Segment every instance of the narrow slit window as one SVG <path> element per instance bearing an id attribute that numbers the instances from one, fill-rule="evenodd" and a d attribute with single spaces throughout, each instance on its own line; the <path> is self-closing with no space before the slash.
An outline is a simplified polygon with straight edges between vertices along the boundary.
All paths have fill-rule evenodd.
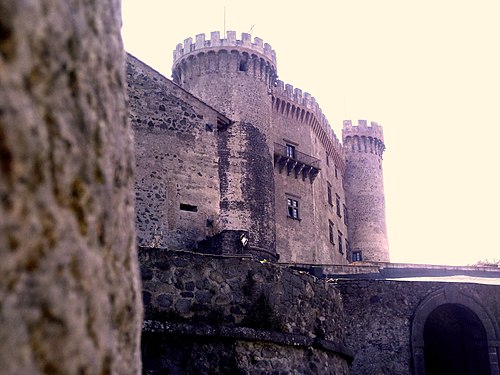
<path id="1" fill-rule="evenodd" d="M 196 212 L 198 211 L 197 206 L 192 205 L 188 204 L 180 203 L 180 210 L 185 211 L 192 212 Z"/>
<path id="2" fill-rule="evenodd" d="M 334 226 L 333 222 L 329 221 L 329 237 L 330 243 L 334 244 Z"/>

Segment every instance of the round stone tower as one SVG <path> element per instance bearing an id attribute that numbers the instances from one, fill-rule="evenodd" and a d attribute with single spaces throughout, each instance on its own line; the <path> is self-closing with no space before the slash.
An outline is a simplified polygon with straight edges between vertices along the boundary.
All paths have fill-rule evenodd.
<path id="1" fill-rule="evenodd" d="M 385 204 L 382 165 L 382 155 L 385 148 L 382 127 L 373 121 L 369 127 L 366 120 L 359 120 L 357 126 L 353 126 L 349 119 L 343 123 L 342 135 L 344 148 L 346 155 L 346 170 L 344 178 L 344 186 L 348 211 L 348 232 L 352 256 L 352 260 L 357 260 L 381 262 L 389 262 L 389 253 L 385 215 Z"/>
<path id="2" fill-rule="evenodd" d="M 243 33 L 239 41 L 234 31 L 227 31 L 227 38 L 220 38 L 219 32 L 212 32 L 209 40 L 202 34 L 197 35 L 194 42 L 191 38 L 186 39 L 183 44 L 179 44 L 174 52 L 173 73 L 173 81 L 235 122 L 219 133 L 219 174 L 221 181 L 221 221 L 223 233 L 233 235 L 243 234 L 249 236 L 249 241 L 242 252 L 258 253 L 268 258 L 276 258 L 275 235 L 275 214 L 273 156 L 273 144 L 271 140 L 271 88 L 277 78 L 276 65 L 276 55 L 269 44 L 264 44 L 262 39 L 254 38 L 253 43 L 249 34 Z"/>

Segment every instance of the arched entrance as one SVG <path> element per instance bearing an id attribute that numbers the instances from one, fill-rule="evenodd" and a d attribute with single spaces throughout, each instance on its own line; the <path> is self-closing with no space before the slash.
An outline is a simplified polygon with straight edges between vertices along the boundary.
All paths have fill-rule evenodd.
<path id="1" fill-rule="evenodd" d="M 449 285 L 428 295 L 418 306 L 413 317 L 411 327 L 411 340 L 414 375 L 433 375 L 437 374 L 456 375 L 500 375 L 499 357 L 500 359 L 500 330 L 496 321 L 476 299 L 462 292 L 458 286 Z"/>
<path id="2" fill-rule="evenodd" d="M 425 375 L 440 375 L 444 374 L 457 375 L 490 375 L 490 370 L 487 339 L 485 329 L 476 314 L 465 306 L 458 304 L 444 304 L 433 310 L 428 316 L 425 323 L 423 336 L 424 340 Z"/>

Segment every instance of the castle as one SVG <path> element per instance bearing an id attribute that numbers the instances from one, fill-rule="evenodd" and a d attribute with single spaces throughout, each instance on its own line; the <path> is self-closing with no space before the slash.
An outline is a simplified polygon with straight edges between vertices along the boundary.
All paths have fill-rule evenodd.
<path id="1" fill-rule="evenodd" d="M 7 374 L 61 373 L 74 374 L 149 374 L 236 374 L 429 375 L 433 374 L 500 375 L 500 271 L 492 267 L 450 267 L 367 261 L 386 252 L 381 185 L 374 184 L 381 175 L 382 134 L 376 126 L 345 127 L 344 155 L 309 96 L 273 84 L 273 50 L 245 35 L 239 43 L 231 32 L 227 39 L 197 37 L 198 46 L 207 46 L 207 54 L 196 54 L 197 46 L 189 41 L 177 50 L 176 80 L 194 92 L 189 92 L 123 51 L 120 35 L 119 1 L 91 3 L 54 0 L 30 8 L 13 2 L 0 2 L 7 12 L 0 39 L 0 203 L 0 240 L 2 252 L 0 287 L 0 368 Z M 135 249 L 134 203 L 137 209 L 136 225 L 141 247 Z M 276 121 L 298 129 L 294 132 L 282 131 Z M 209 72 L 218 72 L 214 81 L 203 73 L 208 61 Z M 311 233 L 294 227 L 315 223 Z M 369 193 L 356 176 L 371 182 Z M 344 201 L 349 218 L 342 227 Z M 346 231 L 353 253 L 346 252 Z M 205 79 L 205 88 L 195 82 Z"/>
<path id="2" fill-rule="evenodd" d="M 127 55 L 127 77 L 130 119 L 135 137 L 136 175 L 136 220 L 145 312 L 142 345 L 143 373 L 308 374 L 357 374 L 361 375 L 400 374 L 500 374 L 500 298 L 497 285 L 500 279 L 498 270 L 485 268 L 389 264 L 381 158 L 385 148 L 382 129 L 377 123 L 344 121 L 341 144 L 313 96 L 278 80 L 276 55 L 269 44 L 243 33 L 240 40 L 232 30 L 223 39 L 218 32 L 187 39 L 174 50 L 173 82 L 134 57 Z M 466 275 L 472 282 L 445 282 L 441 278 Z"/>
<path id="3" fill-rule="evenodd" d="M 347 264 L 352 261 L 389 261 L 382 172 L 382 154 L 385 148 L 382 129 L 377 123 L 360 120 L 357 125 L 344 121 L 343 146 L 334 133 L 315 99 L 308 93 L 277 80 L 276 54 L 269 44 L 243 33 L 240 41 L 232 30 L 222 40 L 216 31 L 207 39 L 201 34 L 178 45 L 174 52 L 173 81 L 202 102 L 210 113 L 200 118 L 181 106 L 181 118 L 173 118 L 167 98 L 161 97 L 153 116 L 147 120 L 141 117 L 145 108 L 143 98 L 131 101 L 131 117 L 139 147 L 137 158 L 140 177 L 137 186 L 139 245 L 150 245 L 153 233 L 158 237 L 156 245 L 164 248 L 209 251 L 215 241 L 217 250 L 227 253 L 234 251 L 234 241 L 243 236 L 249 240 L 239 252 L 285 263 L 332 264 Z M 166 155 L 161 149 L 171 149 L 174 144 L 175 150 Z"/>

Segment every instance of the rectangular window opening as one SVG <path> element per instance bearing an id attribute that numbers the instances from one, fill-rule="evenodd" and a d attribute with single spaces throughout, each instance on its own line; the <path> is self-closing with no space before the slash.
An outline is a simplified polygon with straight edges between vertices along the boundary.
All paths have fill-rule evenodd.
<path id="1" fill-rule="evenodd" d="M 332 195 L 332 189 L 330 184 L 328 182 L 327 191 L 328 203 L 332 206 L 333 206 Z"/>
<path id="2" fill-rule="evenodd" d="M 180 210 L 185 211 L 192 212 L 196 212 L 198 211 L 197 206 L 195 206 L 193 205 L 180 203 Z"/>
<path id="3" fill-rule="evenodd" d="M 340 200 L 340 196 L 336 194 L 336 212 L 339 217 L 342 217 L 341 211 Z"/>
<path id="4" fill-rule="evenodd" d="M 359 250 L 352 252 L 352 261 L 354 262 L 358 261 L 362 261 L 362 252 Z"/>
<path id="5" fill-rule="evenodd" d="M 288 216 L 294 219 L 299 220 L 299 202 L 296 200 L 292 198 L 287 198 L 287 202 Z"/>
<path id="6" fill-rule="evenodd" d="M 334 226 L 333 222 L 329 221 L 329 237 L 330 243 L 334 244 Z"/>
<path id="7" fill-rule="evenodd" d="M 343 254 L 343 234 L 339 231 L 338 233 L 339 253 Z"/>
<path id="8" fill-rule="evenodd" d="M 295 159 L 295 146 L 290 144 L 286 144 L 286 155 L 288 158 Z"/>

